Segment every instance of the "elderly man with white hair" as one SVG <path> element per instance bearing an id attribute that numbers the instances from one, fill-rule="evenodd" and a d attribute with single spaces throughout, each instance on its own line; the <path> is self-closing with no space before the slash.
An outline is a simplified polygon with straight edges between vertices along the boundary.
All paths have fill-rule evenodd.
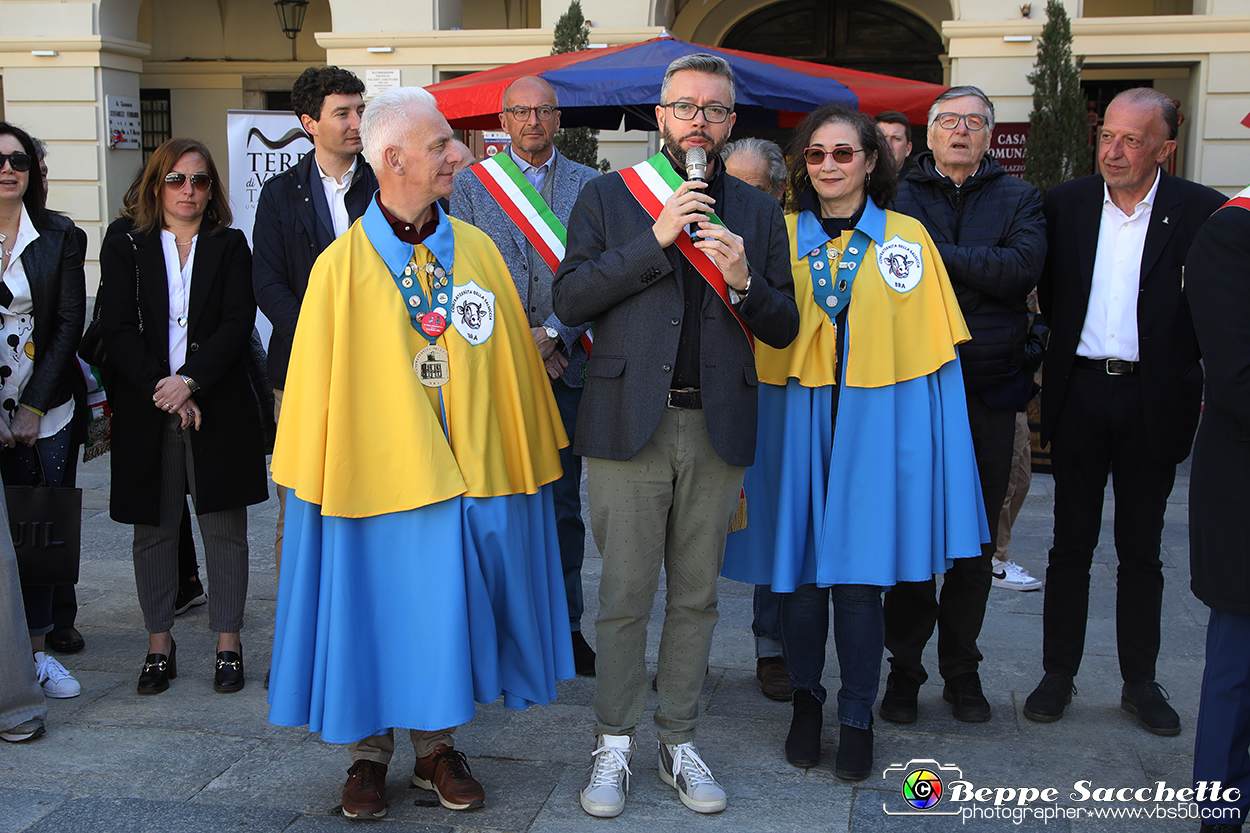
<path id="1" fill-rule="evenodd" d="M 269 695 L 271 722 L 319 731 L 326 742 L 350 744 L 352 763 L 343 793 L 342 813 L 349 818 L 380 818 L 386 814 L 386 773 L 394 750 L 393 727 L 408 728 L 417 758 L 412 784 L 435 792 L 443 806 L 460 811 L 483 806 L 486 794 L 453 742 L 453 729 L 473 718 L 476 703 L 503 698 L 511 709 L 554 700 L 557 680 L 574 676 L 551 487 L 561 472 L 558 451 L 567 441 L 542 363 L 508 271 L 495 245 L 480 230 L 447 216 L 436 201 L 449 195 L 460 152 L 431 95 L 416 87 L 387 91 L 369 103 L 360 126 L 365 155 L 377 175 L 380 189 L 364 215 L 319 257 L 311 274 L 293 346 L 272 469 L 275 480 L 288 488 L 287 519 Z"/>

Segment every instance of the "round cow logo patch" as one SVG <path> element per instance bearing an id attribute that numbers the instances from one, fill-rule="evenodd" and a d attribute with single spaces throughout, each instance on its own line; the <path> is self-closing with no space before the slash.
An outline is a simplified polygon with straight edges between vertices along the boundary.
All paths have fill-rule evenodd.
<path id="1" fill-rule="evenodd" d="M 879 270 L 887 285 L 901 293 L 909 292 L 919 283 L 923 275 L 923 262 L 920 244 L 905 241 L 897 235 L 877 249 L 877 258 Z"/>
<path id="2" fill-rule="evenodd" d="M 454 287 L 450 319 L 455 328 L 465 340 L 474 345 L 484 343 L 493 332 L 495 299 L 494 293 L 484 290 L 471 280 L 466 284 Z"/>

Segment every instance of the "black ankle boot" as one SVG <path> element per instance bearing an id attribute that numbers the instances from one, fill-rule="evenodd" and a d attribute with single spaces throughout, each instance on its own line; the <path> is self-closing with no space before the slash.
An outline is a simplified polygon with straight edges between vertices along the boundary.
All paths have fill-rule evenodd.
<path id="1" fill-rule="evenodd" d="M 861 781 L 869 777 L 872 771 L 873 755 L 873 732 L 871 725 L 866 730 L 840 723 L 840 739 L 835 761 L 835 773 L 839 779 L 850 781 Z"/>
<path id="2" fill-rule="evenodd" d="M 789 763 L 797 767 L 811 767 L 819 764 L 821 747 L 821 733 L 823 721 L 823 705 L 810 690 L 797 689 L 793 693 L 793 715 L 785 746 L 786 757 Z"/>

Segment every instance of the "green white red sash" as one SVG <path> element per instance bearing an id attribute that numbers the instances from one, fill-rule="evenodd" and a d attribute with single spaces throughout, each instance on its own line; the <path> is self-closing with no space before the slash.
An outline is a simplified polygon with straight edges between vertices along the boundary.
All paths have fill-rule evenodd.
<path id="1" fill-rule="evenodd" d="M 683 183 L 681 176 L 677 173 L 662 152 L 639 164 L 619 172 L 627 187 L 640 205 L 654 220 L 658 218 L 666 201 Z M 679 233 L 675 242 L 681 252 L 713 289 L 740 324 L 754 353 L 754 339 L 749 327 L 731 303 L 728 294 L 728 287 L 721 271 L 707 254 L 696 247 L 685 231 Z M 723 221 L 714 213 L 708 213 L 708 221 L 724 226 Z"/>
<path id="2" fill-rule="evenodd" d="M 1237 194 L 1221 207 L 1235 206 L 1250 210 L 1250 186 Z"/>
<path id="3" fill-rule="evenodd" d="M 534 248 L 554 274 L 564 256 L 567 236 L 565 227 L 506 151 L 487 158 L 470 169 Z M 593 338 L 588 330 L 580 339 L 586 352 L 590 355 Z"/>

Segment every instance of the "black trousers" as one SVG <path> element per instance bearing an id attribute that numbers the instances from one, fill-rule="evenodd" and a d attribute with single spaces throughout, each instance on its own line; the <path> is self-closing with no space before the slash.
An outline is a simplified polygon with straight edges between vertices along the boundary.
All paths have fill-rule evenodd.
<path id="1" fill-rule="evenodd" d="M 940 675 L 946 680 L 977 669 L 983 657 L 977 646 L 992 579 L 992 558 L 997 544 L 992 540 L 982 545 L 982 554 L 977 557 L 956 559 L 945 575 L 940 598 L 936 591 L 936 580 L 898 583 L 886 593 L 884 599 L 885 645 L 890 654 L 891 669 L 924 683 L 928 676 L 922 664 L 922 653 L 936 626 L 938 633 L 938 662 Z M 986 406 L 977 392 L 967 394 L 969 420 L 991 539 L 997 535 L 997 519 L 1008 489 L 1014 444 L 1016 411 L 1012 409 L 993 409 Z"/>
<path id="2" fill-rule="evenodd" d="M 1153 680 L 1160 643 L 1160 617 L 1164 582 L 1160 558 L 1161 536 L 1168 497 L 1173 487 L 1176 464 L 1157 462 L 1150 453 L 1143 411 L 1140 376 L 1110 376 L 1096 370 L 1074 367 L 1052 441 L 1052 462 L 1055 485 L 1054 536 L 1046 577 L 1043 626 L 1043 669 L 1076 677 L 1082 659 L 1089 602 L 1090 568 L 1099 537 L 1107 475 L 1111 472 L 1115 502 L 1114 539 L 1118 559 L 1116 602 L 1117 646 L 1122 678 L 1131 684 Z"/>

